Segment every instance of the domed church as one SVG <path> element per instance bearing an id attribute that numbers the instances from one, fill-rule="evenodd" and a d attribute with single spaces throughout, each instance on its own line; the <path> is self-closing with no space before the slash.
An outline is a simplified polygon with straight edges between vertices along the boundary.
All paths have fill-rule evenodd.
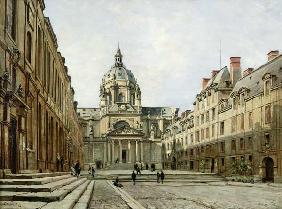
<path id="1" fill-rule="evenodd" d="M 98 169 L 102 168 L 123 169 L 132 169 L 132 163 L 139 163 L 151 165 L 155 164 L 157 168 L 161 168 L 162 149 L 161 140 L 163 132 L 173 121 L 178 113 L 178 108 L 164 107 L 142 107 L 141 90 L 133 74 L 123 63 L 123 56 L 119 47 L 114 57 L 115 63 L 108 72 L 104 74 L 100 88 L 100 103 L 99 108 L 78 108 L 78 112 L 81 122 L 84 134 L 84 162 L 87 169 L 89 165 L 94 166 Z"/>

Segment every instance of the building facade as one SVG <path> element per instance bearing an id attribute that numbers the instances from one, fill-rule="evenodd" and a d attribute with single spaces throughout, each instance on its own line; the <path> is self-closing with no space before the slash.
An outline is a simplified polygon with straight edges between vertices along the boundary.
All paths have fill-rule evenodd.
<path id="1" fill-rule="evenodd" d="M 0 7 L 0 120 L 0 153 L 1 159 L 0 164 L 1 176 L 6 172 L 18 173 L 30 171 L 30 170 L 42 172 L 54 171 L 58 170 L 57 157 L 62 163 L 63 170 L 67 170 L 70 165 L 73 161 L 80 160 L 83 164 L 82 151 L 83 144 L 81 129 L 76 111 L 76 103 L 74 103 L 74 91 L 71 85 L 71 78 L 68 74 L 68 69 L 65 65 L 65 59 L 58 50 L 58 46 L 56 36 L 52 28 L 49 18 L 44 16 L 43 12 L 45 7 L 43 0 L 0 0 Z"/>
<path id="2" fill-rule="evenodd" d="M 225 175 L 234 175 L 241 172 L 256 177 L 256 180 L 282 182 L 282 57 L 278 51 L 271 51 L 268 55 L 268 61 L 263 65 L 256 69 L 249 68 L 242 72 L 241 69 L 240 57 L 230 57 L 230 68 L 225 67 L 218 71 L 212 71 L 211 78 L 203 78 L 202 83 L 202 90 L 197 96 L 192 110 L 188 110 L 182 113 L 180 118 L 176 122 L 166 129 L 163 139 L 163 164 L 165 168 L 182 169 L 206 172 L 213 172 Z"/>
<path id="3" fill-rule="evenodd" d="M 81 118 L 84 137 L 84 146 L 85 166 L 96 164 L 96 168 L 100 168 L 119 163 L 123 163 L 131 167 L 131 163 L 140 162 L 144 164 L 154 164 L 157 166 L 161 166 L 161 137 L 163 132 L 172 122 L 177 114 L 178 109 L 167 107 L 142 107 L 141 100 L 141 90 L 133 74 L 123 63 L 123 57 L 119 48 L 118 49 L 115 58 L 115 63 L 107 73 L 103 76 L 102 83 L 100 87 L 100 108 L 79 108 L 78 111 Z"/>

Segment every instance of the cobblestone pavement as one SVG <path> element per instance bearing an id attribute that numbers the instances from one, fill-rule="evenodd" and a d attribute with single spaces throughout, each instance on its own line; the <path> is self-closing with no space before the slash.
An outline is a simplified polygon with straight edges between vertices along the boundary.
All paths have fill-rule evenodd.
<path id="1" fill-rule="evenodd" d="M 127 209 L 129 208 L 125 202 L 125 201 L 121 199 L 120 195 L 118 195 L 110 185 L 104 180 L 98 180 L 100 181 L 96 181 L 95 184 L 93 195 L 89 208 L 94 209 Z"/>
<path id="2" fill-rule="evenodd" d="M 256 185 L 237 184 L 235 185 L 227 185 L 223 182 L 211 183 L 210 184 L 194 183 L 184 185 L 179 182 L 173 183 L 175 182 L 160 184 L 152 182 L 138 182 L 134 187 L 131 182 L 123 182 L 124 188 L 131 196 L 146 208 L 155 209 L 200 209 L 282 209 L 282 189 L 278 187 L 274 187 L 260 184 Z"/>

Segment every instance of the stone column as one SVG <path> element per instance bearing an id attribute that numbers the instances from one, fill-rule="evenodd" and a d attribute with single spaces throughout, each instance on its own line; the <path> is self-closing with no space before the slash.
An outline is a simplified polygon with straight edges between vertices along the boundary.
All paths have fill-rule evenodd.
<path id="1" fill-rule="evenodd" d="M 104 151 L 103 155 L 104 153 L 103 158 L 103 168 L 105 168 L 107 160 L 107 143 L 104 143 Z"/>
<path id="2" fill-rule="evenodd" d="M 139 157 L 141 157 L 140 161 L 143 162 L 143 141 L 141 141 L 141 146 L 140 144 L 141 152 L 141 156 Z"/>
<path id="3" fill-rule="evenodd" d="M 131 143 L 129 139 L 128 142 L 128 163 L 131 163 Z"/>
<path id="4" fill-rule="evenodd" d="M 122 143 L 120 139 L 119 142 L 119 163 L 122 163 Z"/>
<path id="5" fill-rule="evenodd" d="M 107 158 L 107 162 L 110 163 L 111 161 L 111 148 L 109 140 L 107 143 L 108 146 L 107 151 L 108 157 Z"/>
<path id="6" fill-rule="evenodd" d="M 115 148 L 114 147 L 115 143 L 116 142 L 112 141 L 112 163 L 116 162 L 115 161 L 115 149 L 114 151 Z"/>
<path id="7" fill-rule="evenodd" d="M 135 156 L 136 162 L 137 162 L 141 161 L 139 159 L 138 144 L 138 141 L 136 139 L 136 158 Z"/>

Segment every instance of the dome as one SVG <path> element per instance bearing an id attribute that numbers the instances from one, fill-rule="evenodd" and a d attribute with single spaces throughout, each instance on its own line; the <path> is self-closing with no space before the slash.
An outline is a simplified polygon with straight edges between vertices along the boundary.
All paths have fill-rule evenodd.
<path id="1" fill-rule="evenodd" d="M 136 80 L 132 72 L 125 67 L 122 62 L 122 56 L 119 47 L 115 56 L 115 63 L 111 68 L 103 77 L 103 83 L 107 83 L 110 81 L 116 80 L 119 81 L 123 80 L 128 81 L 134 84 L 136 84 Z"/>
<path id="2" fill-rule="evenodd" d="M 130 70 L 127 70 L 123 65 L 122 67 L 118 66 L 114 66 L 104 75 L 103 80 L 103 81 L 107 83 L 108 81 L 115 80 L 124 80 L 129 81 L 135 84 L 136 82 L 136 81 L 133 74 Z"/>

